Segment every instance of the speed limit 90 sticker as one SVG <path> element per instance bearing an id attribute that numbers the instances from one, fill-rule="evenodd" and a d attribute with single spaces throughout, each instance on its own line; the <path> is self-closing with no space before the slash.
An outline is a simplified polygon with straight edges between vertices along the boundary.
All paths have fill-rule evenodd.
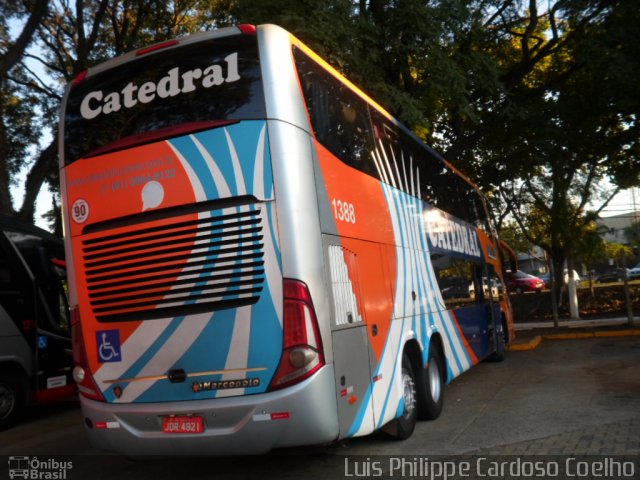
<path id="1" fill-rule="evenodd" d="M 89 216 L 89 204 L 83 199 L 77 199 L 73 204 L 71 210 L 71 214 L 72 218 L 76 223 L 81 224 L 87 220 Z"/>

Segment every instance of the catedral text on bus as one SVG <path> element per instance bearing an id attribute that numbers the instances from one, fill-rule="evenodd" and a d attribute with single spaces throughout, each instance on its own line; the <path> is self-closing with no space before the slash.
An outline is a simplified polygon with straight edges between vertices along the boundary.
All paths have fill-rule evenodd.
<path id="1" fill-rule="evenodd" d="M 98 448 L 132 454 L 244 454 L 266 452 L 271 448 L 325 443 L 382 430 L 400 439 L 411 436 L 417 420 L 440 416 L 445 384 L 482 360 L 503 357 L 506 345 L 513 337 L 512 319 L 502 277 L 503 250 L 492 227 L 484 196 L 467 179 L 372 100 L 287 31 L 272 25 L 241 25 L 162 43 L 113 59 L 78 76 L 66 90 L 59 129 L 62 188 L 75 368 L 84 420 L 90 440 Z"/>

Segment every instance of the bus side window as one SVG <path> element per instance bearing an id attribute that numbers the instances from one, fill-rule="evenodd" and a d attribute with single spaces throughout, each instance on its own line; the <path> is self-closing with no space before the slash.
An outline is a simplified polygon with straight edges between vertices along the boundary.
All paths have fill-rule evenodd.
<path id="1" fill-rule="evenodd" d="M 485 292 L 482 280 L 482 275 L 483 269 L 480 263 L 456 257 L 452 255 L 431 254 L 432 263 L 436 272 L 439 287 L 445 304 L 450 308 L 458 308 L 471 305 L 488 302 L 488 296 Z"/>
<path id="2" fill-rule="evenodd" d="M 68 302 L 68 297 L 66 277 L 66 269 L 55 264 L 52 259 L 52 268 L 56 279 L 55 283 L 56 287 L 56 297 L 52 307 L 56 310 L 52 312 L 56 319 L 55 327 L 62 329 L 65 333 L 70 333 L 70 316 Z"/>
<path id="3" fill-rule="evenodd" d="M 487 267 L 489 275 L 488 276 L 488 287 L 489 293 L 493 301 L 498 301 L 502 300 L 503 296 L 504 289 L 499 277 L 493 265 L 488 264 Z"/>
<path id="4" fill-rule="evenodd" d="M 335 156 L 348 165 L 376 178 L 380 178 L 371 157 L 373 142 L 369 109 L 365 101 L 327 72 L 299 50 L 294 48 L 294 56 L 312 128 L 317 140 Z"/>
<path id="5" fill-rule="evenodd" d="M 4 292 L 11 289 L 12 283 L 11 278 L 11 274 L 10 270 L 6 266 L 1 264 L 3 260 L 0 260 L 0 292 Z"/>
<path id="6" fill-rule="evenodd" d="M 27 282 L 26 272 L 23 272 L 21 263 L 16 260 L 14 252 L 9 248 L 5 248 L 0 244 L 0 303 L 9 316 L 20 326 L 24 320 L 34 320 L 33 299 L 28 293 L 30 290 L 25 282 Z"/>
<path id="7" fill-rule="evenodd" d="M 17 251 L 16 261 L 19 269 L 26 275 L 33 278 L 40 303 L 37 309 L 39 327 L 52 332 L 65 334 L 69 334 L 69 316 L 65 290 L 63 284 L 66 274 L 65 269 L 52 263 L 51 256 L 56 255 L 63 257 L 64 253 L 60 245 L 48 242 L 35 235 L 9 230 L 4 232 Z"/>

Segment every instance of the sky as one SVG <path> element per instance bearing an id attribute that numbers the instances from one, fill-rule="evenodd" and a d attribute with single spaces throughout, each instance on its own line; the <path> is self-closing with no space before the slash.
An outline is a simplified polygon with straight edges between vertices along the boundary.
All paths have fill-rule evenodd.
<path id="1" fill-rule="evenodd" d="M 36 216 L 35 221 L 36 225 L 46 230 L 50 230 L 48 223 L 42 216 L 53 208 L 53 198 L 48 188 L 48 185 L 45 184 L 38 195 L 36 202 Z M 26 175 L 26 171 L 22 171 L 19 177 L 18 186 L 11 188 L 11 193 L 13 200 L 14 207 L 19 207 L 22 203 L 24 195 L 24 184 Z"/>
<path id="2" fill-rule="evenodd" d="M 635 211 L 637 215 L 640 208 L 640 188 L 629 189 L 624 190 L 614 197 L 614 198 L 600 214 L 601 217 L 608 217 L 626 214 L 633 214 Z"/>

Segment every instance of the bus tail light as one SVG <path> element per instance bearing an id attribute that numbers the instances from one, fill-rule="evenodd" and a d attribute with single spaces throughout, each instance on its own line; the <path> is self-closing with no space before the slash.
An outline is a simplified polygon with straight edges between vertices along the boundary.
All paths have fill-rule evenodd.
<path id="1" fill-rule="evenodd" d="M 84 396 L 90 399 L 104 402 L 105 400 L 102 394 L 98 388 L 91 374 L 88 362 L 80 319 L 78 306 L 71 309 L 71 326 L 73 350 L 73 360 L 74 362 L 73 377 L 78 386 L 79 392 Z"/>
<path id="2" fill-rule="evenodd" d="M 162 49 L 174 46 L 179 44 L 179 41 L 174 39 L 146 47 L 140 49 L 136 51 L 135 55 L 139 57 Z"/>
<path id="3" fill-rule="evenodd" d="M 85 70 L 81 72 L 72 80 L 72 84 L 74 85 L 78 85 L 83 82 L 86 78 L 88 74 L 88 70 Z"/>
<path id="4" fill-rule="evenodd" d="M 286 387 L 299 382 L 311 376 L 325 364 L 324 356 L 318 323 L 308 287 L 302 282 L 296 280 L 284 279 L 283 288 L 284 297 L 283 314 L 283 328 L 284 338 L 283 351 L 277 371 L 271 383 L 270 390 L 274 390 Z"/>
<path id="5" fill-rule="evenodd" d="M 241 32 L 246 35 L 256 35 L 257 33 L 257 29 L 255 25 L 251 24 L 242 24 L 238 25 L 238 27 Z"/>

